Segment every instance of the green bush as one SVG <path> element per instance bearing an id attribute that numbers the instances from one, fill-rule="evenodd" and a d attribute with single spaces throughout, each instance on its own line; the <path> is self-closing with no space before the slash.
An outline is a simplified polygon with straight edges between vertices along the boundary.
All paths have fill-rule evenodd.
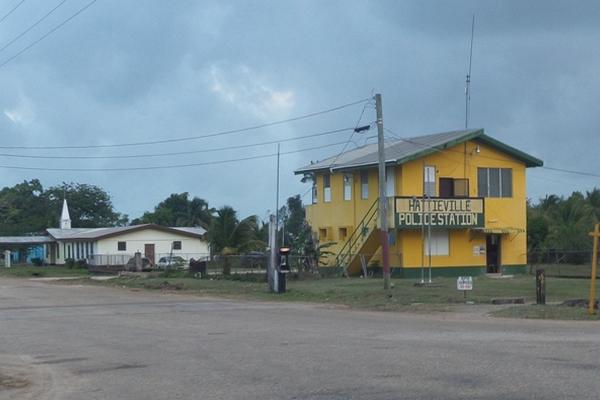
<path id="1" fill-rule="evenodd" d="M 65 260 L 65 266 L 70 269 L 72 269 L 74 268 L 76 264 L 74 259 L 72 258 L 68 258 L 66 259 Z"/>
<path id="2" fill-rule="evenodd" d="M 43 259 L 36 257 L 31 259 L 31 263 L 35 266 L 43 266 Z"/>

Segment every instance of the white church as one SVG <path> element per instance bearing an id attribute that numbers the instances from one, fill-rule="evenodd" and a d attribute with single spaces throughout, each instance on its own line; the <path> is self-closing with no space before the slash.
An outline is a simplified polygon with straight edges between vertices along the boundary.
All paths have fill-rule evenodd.
<path id="1" fill-rule="evenodd" d="M 63 202 L 60 223 L 60 228 L 48 228 L 45 236 L 0 237 L 0 244 L 4 249 L 13 246 L 43 246 L 44 264 L 55 265 L 63 265 L 69 258 L 76 261 L 84 260 L 90 265 L 124 265 L 139 251 L 153 266 L 163 257 L 178 256 L 188 261 L 192 258 L 196 259 L 203 259 L 209 256 L 209 246 L 206 237 L 206 230 L 199 227 L 166 227 L 154 224 L 146 224 L 121 227 L 91 228 L 72 228 L 67 202 L 65 198 Z"/>

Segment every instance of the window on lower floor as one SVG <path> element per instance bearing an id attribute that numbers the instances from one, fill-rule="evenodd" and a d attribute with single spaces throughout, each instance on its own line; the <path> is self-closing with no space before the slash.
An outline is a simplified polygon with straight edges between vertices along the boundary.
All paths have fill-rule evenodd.
<path id="1" fill-rule="evenodd" d="M 182 242 L 180 241 L 173 241 L 172 246 L 173 250 L 181 250 L 182 248 Z"/>
<path id="2" fill-rule="evenodd" d="M 425 248 L 425 255 L 428 256 L 431 254 L 431 256 L 449 256 L 449 230 L 431 230 L 431 242 L 426 232 L 424 244 Z"/>
<path id="3" fill-rule="evenodd" d="M 126 251 L 126 242 L 124 241 L 119 241 L 117 244 L 117 250 L 120 251 Z"/>
<path id="4" fill-rule="evenodd" d="M 348 231 L 346 227 L 340 227 L 338 231 L 338 235 L 340 240 L 345 240 L 347 236 Z"/>
<path id="5" fill-rule="evenodd" d="M 327 228 L 319 228 L 319 239 L 320 241 L 327 240 L 328 238 L 328 232 Z"/>

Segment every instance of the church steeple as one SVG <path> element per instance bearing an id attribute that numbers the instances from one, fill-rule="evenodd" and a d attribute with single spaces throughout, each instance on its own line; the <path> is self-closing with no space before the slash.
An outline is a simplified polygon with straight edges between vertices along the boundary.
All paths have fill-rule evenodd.
<path id="1" fill-rule="evenodd" d="M 63 203 L 60 224 L 60 229 L 71 229 L 71 221 L 70 217 L 67 202 L 64 198 Z"/>

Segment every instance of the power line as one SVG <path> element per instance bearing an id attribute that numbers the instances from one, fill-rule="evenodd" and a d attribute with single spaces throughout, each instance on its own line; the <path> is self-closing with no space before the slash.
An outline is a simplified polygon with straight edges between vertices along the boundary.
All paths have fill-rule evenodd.
<path id="1" fill-rule="evenodd" d="M 154 170 L 182 168 L 200 166 L 215 165 L 264 158 L 276 157 L 278 153 L 267 154 L 231 159 L 204 162 L 200 163 L 178 164 L 172 165 L 156 166 L 134 167 L 112 168 L 62 168 L 40 167 L 30 167 L 7 165 L 0 165 L 0 168 L 23 170 L 50 171 L 54 171 L 89 172 L 99 172 L 122 171 Z M 282 155 L 292 154 L 307 151 L 345 144 L 345 141 L 330 144 L 317 146 L 280 153 Z"/>
<path id="2" fill-rule="evenodd" d="M 0 146 L 0 149 L 34 149 L 43 150 L 66 149 L 78 149 L 105 148 L 126 147 L 181 142 L 201 139 L 210 137 L 214 137 L 250 131 L 287 123 L 310 118 L 332 112 L 353 106 L 369 100 L 369 98 L 356 101 L 320 111 L 310 113 L 290 118 L 242 128 L 215 132 L 202 135 L 152 141 L 124 143 L 118 144 L 92 145 L 66 146 Z"/>
<path id="3" fill-rule="evenodd" d="M 340 152 L 335 156 L 334 160 L 330 163 L 330 167 L 334 165 L 334 164 L 338 159 L 341 154 L 345 152 L 350 142 L 352 142 L 352 139 L 355 132 L 358 128 L 359 126 L 368 104 L 372 104 L 370 100 L 366 102 L 365 103 L 357 121 L 355 125 L 355 127 L 348 140 Z M 370 127 L 371 123 L 369 126 Z"/>
<path id="4" fill-rule="evenodd" d="M 397 139 L 420 146 L 440 152 L 446 151 L 458 153 L 463 154 L 463 152 L 461 151 L 444 148 L 439 148 L 436 146 L 432 146 L 420 143 L 413 140 L 408 139 L 397 136 L 394 132 L 387 128 L 384 128 L 395 136 Z M 546 166 L 542 166 L 538 168 L 555 171 L 585 176 L 596 177 L 600 178 L 600 174 L 591 173 L 589 172 L 572 170 Z M 478 157 L 498 161 L 505 161 L 505 160 L 498 158 L 483 155 L 479 154 Z"/>
<path id="5" fill-rule="evenodd" d="M 4 153 L 0 153 L 1 158 L 2 157 L 36 159 L 117 159 L 140 158 L 146 158 L 185 155 L 229 150 L 246 148 L 272 144 L 286 142 L 301 140 L 303 139 L 317 137 L 339 133 L 353 130 L 355 128 L 344 128 L 315 133 L 291 138 L 274 140 L 256 143 L 236 145 L 205 149 L 174 152 L 146 154 L 124 155 L 90 156 L 56 156 L 34 155 L 20 155 Z"/>
<path id="6" fill-rule="evenodd" d="M 5 49 L 25 35 L 34 28 L 51 15 L 55 11 L 63 5 L 68 0 L 63 0 L 43 16 L 35 22 L 22 32 L 20 33 L 4 45 L 5 46 L 0 47 L 0 52 L 4 51 Z"/>
<path id="7" fill-rule="evenodd" d="M 92 0 L 69 17 L 63 21 L 47 32 L 39 38 L 28 45 L 19 51 L 14 55 L 10 57 L 1 63 L 0 64 L 0 68 L 4 67 L 7 64 L 21 55 L 46 38 L 76 17 L 88 8 L 94 4 L 98 0 Z"/>
<path id="8" fill-rule="evenodd" d="M 553 167 L 542 166 L 543 169 L 562 172 L 567 173 L 585 176 L 596 177 L 600 178 L 600 174 L 597 174 L 588 172 L 572 170 Z"/>
<path id="9" fill-rule="evenodd" d="M 24 0 L 22 0 L 17 4 L 9 11 L 3 16 L 0 19 L 0 23 L 4 21 L 7 18 L 17 9 L 26 1 Z"/>

